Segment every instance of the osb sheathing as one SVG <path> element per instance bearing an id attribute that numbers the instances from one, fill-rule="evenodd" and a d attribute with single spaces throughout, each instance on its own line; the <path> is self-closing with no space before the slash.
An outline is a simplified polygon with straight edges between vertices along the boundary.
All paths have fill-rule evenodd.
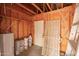
<path id="1" fill-rule="evenodd" d="M 29 18 L 30 17 L 26 14 L 20 11 L 16 10 L 16 8 L 12 9 L 14 8 L 9 8 L 12 6 L 6 5 L 4 10 L 3 6 L 3 4 L 1 8 L 0 6 L 0 33 L 10 33 L 10 32 L 14 33 L 14 38 L 17 39 L 21 39 L 28 36 L 31 32 L 33 36 L 33 27 L 32 29 L 33 25 L 33 22 L 31 21 L 31 17 Z M 4 11 L 5 9 L 5 13 Z M 7 7 L 6 8 L 6 6 L 7 6 Z M 2 21 L 1 22 L 1 20 L 2 20 Z"/>
<path id="2" fill-rule="evenodd" d="M 39 14 L 33 17 L 35 18 L 32 18 L 36 21 L 42 20 L 46 21 L 47 20 L 60 20 L 61 21 L 61 25 L 60 28 L 61 26 L 60 35 L 61 39 L 60 50 L 64 52 L 66 51 L 67 43 L 69 36 L 69 34 L 72 22 L 74 14 L 75 9 L 75 5 L 70 5 L 72 6 L 65 7 L 61 9 L 56 10 L 44 13 Z"/>

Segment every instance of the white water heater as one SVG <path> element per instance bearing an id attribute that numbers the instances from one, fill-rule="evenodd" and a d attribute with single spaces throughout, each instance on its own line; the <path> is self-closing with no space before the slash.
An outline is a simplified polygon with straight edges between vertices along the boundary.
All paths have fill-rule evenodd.
<path id="1" fill-rule="evenodd" d="M 14 37 L 13 33 L 7 33 L 5 34 L 0 34 L 0 44 L 1 56 L 14 56 Z"/>

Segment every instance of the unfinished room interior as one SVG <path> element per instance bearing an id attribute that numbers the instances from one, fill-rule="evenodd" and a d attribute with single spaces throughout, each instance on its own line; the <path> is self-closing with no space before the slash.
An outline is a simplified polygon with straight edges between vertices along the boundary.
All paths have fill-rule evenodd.
<path id="1" fill-rule="evenodd" d="M 79 54 L 79 4 L 73 3 L 0 3 L 0 56 L 78 56 Z"/>

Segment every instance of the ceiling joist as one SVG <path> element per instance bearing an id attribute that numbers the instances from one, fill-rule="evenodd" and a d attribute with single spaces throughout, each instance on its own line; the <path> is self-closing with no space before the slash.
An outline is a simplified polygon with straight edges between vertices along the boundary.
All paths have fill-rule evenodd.
<path id="1" fill-rule="evenodd" d="M 49 4 L 47 2 L 46 4 L 50 11 L 52 11 L 52 10 Z"/>
<path id="2" fill-rule="evenodd" d="M 56 9 L 59 9 L 60 4 L 59 6 L 59 4 L 54 4 L 56 5 Z"/>
<path id="3" fill-rule="evenodd" d="M 61 3 L 61 8 L 63 8 L 63 3 Z"/>
<path id="4" fill-rule="evenodd" d="M 43 12 L 36 4 L 32 3 L 32 5 L 42 13 Z"/>
<path id="5" fill-rule="evenodd" d="M 23 8 L 33 14 L 37 14 L 35 12 L 26 7 L 19 3 L 17 5 Z"/>
<path id="6" fill-rule="evenodd" d="M 54 7 L 53 3 L 51 3 L 51 4 L 51 8 L 53 11 Z"/>

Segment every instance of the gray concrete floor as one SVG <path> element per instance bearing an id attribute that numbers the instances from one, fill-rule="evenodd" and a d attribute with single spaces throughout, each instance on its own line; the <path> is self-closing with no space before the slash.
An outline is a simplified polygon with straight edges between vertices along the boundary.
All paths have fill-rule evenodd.
<path id="1" fill-rule="evenodd" d="M 19 56 L 43 56 L 41 55 L 42 49 L 42 48 L 36 45 L 33 45 L 33 46 L 26 50 L 25 50 L 18 55 Z"/>

